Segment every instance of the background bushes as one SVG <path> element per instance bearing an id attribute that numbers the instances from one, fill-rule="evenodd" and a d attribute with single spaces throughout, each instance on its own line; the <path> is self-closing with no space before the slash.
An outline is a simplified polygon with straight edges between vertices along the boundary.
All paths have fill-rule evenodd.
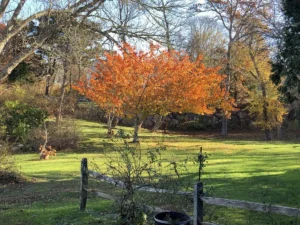
<path id="1" fill-rule="evenodd" d="M 5 136 L 10 138 L 9 139 L 25 141 L 30 130 L 42 126 L 44 122 L 48 115 L 47 111 L 27 105 L 26 103 L 21 103 L 17 101 L 6 101 L 1 109 L 1 125 L 4 126 L 5 132 Z"/>

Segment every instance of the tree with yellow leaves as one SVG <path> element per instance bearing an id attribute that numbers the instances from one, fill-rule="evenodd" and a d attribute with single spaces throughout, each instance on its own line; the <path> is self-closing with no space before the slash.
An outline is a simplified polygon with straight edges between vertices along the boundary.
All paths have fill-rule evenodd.
<path id="1" fill-rule="evenodd" d="M 270 53 L 264 39 L 260 33 L 253 31 L 243 43 L 239 43 L 239 49 L 238 53 L 240 56 L 240 64 L 239 68 L 245 72 L 247 81 L 250 84 L 247 88 L 248 97 L 249 104 L 248 109 L 255 118 L 255 125 L 265 131 L 266 140 L 271 140 L 271 130 L 281 125 L 283 117 L 286 112 L 283 103 L 279 99 L 279 94 L 276 86 L 271 82 L 270 77 L 272 68 L 270 62 Z"/>

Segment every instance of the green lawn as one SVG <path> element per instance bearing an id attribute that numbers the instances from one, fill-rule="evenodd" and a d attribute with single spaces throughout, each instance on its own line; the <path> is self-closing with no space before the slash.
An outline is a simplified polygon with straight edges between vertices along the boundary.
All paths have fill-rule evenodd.
<path id="1" fill-rule="evenodd" d="M 277 141 L 269 142 L 247 139 L 242 140 L 238 137 L 230 136 L 226 139 L 213 135 L 154 134 L 142 129 L 141 136 L 141 144 L 142 150 L 153 147 L 164 138 L 164 145 L 168 147 L 163 156 L 170 160 L 183 161 L 187 156 L 196 157 L 200 147 L 209 155 L 203 179 L 205 190 L 209 196 L 268 203 L 296 207 L 300 207 L 300 144 L 296 142 L 281 142 Z M 110 142 L 105 137 L 105 125 L 84 121 L 77 121 L 83 135 L 79 149 L 61 152 L 56 156 L 47 161 L 40 161 L 37 153 L 16 155 L 17 167 L 31 181 L 25 184 L 0 187 L 0 224 L 110 224 L 116 210 L 110 201 L 96 198 L 90 193 L 86 212 L 79 212 L 78 207 L 78 200 L 80 160 L 85 157 L 94 162 L 102 169 L 105 161 L 103 153 L 103 140 Z M 267 215 L 240 210 L 206 206 L 207 211 L 206 219 L 223 225 L 228 224 L 297 224 L 296 219 L 272 215 Z M 182 181 L 192 180 L 196 182 L 198 165 L 191 162 L 188 166 L 189 172 L 183 174 Z M 91 188 L 109 192 L 111 188 L 104 184 L 91 181 Z M 130 133 L 133 128 L 121 128 Z M 169 205 L 160 202 L 157 205 Z"/>

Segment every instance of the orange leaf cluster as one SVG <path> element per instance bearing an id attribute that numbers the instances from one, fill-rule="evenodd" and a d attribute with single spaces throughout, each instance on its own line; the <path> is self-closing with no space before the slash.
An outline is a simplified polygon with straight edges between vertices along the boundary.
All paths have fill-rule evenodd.
<path id="1" fill-rule="evenodd" d="M 170 112 L 190 112 L 200 114 L 207 113 L 211 113 L 217 108 L 231 108 L 230 100 L 225 100 L 225 91 L 221 88 L 222 76 L 217 73 L 218 68 L 206 68 L 201 62 L 201 57 L 193 63 L 186 54 L 175 51 L 159 51 L 158 46 L 151 45 L 149 52 L 138 52 L 128 44 L 124 44 L 119 53 L 106 53 L 104 59 L 100 58 L 94 71 L 89 78 L 84 78 L 76 85 L 73 88 L 93 101 L 108 112 L 112 112 L 119 115 L 122 114 L 133 117 L 140 114 L 143 118 L 149 115 L 154 114 L 164 115 Z"/>

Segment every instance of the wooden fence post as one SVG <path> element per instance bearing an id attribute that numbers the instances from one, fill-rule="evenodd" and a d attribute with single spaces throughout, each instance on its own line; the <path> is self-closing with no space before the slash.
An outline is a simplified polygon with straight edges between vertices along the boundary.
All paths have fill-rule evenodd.
<path id="1" fill-rule="evenodd" d="M 204 213 L 203 202 L 200 197 L 203 195 L 203 186 L 202 182 L 197 182 L 194 187 L 194 225 L 200 225 L 203 221 Z"/>
<path id="2" fill-rule="evenodd" d="M 199 167 L 198 176 L 198 180 L 200 183 L 202 173 L 204 160 L 202 151 L 202 147 L 200 147 L 200 152 L 198 156 Z"/>
<path id="3" fill-rule="evenodd" d="M 81 162 L 81 177 L 80 194 L 80 210 L 84 211 L 86 207 L 87 198 L 88 182 L 88 171 L 87 158 L 83 158 Z"/>

